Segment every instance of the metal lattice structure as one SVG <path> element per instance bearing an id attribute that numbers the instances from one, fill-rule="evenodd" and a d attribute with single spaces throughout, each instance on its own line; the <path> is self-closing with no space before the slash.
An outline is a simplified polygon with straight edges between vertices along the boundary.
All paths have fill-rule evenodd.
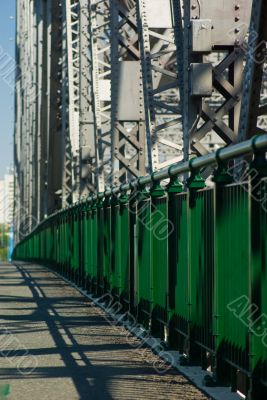
<path id="1" fill-rule="evenodd" d="M 205 154 L 214 149 L 243 140 L 254 134 L 266 131 L 266 106 L 265 58 L 266 38 L 265 20 L 266 8 L 264 1 L 226 0 L 219 8 L 216 1 L 143 0 L 17 0 L 17 55 L 15 157 L 16 171 L 15 221 L 17 240 L 48 215 L 96 191 L 101 192 L 108 186 L 153 172 L 183 159 Z"/>

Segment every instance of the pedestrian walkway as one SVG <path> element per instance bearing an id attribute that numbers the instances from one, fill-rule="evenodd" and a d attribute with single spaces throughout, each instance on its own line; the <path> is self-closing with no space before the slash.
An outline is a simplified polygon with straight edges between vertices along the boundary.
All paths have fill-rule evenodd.
<path id="1" fill-rule="evenodd" d="M 0 369 L 0 399 L 33 400 L 118 399 L 144 399 L 151 400 L 160 399 L 203 400 L 207 398 L 186 379 L 175 370 L 170 370 L 163 375 L 158 374 L 153 367 L 158 360 L 151 350 L 141 351 L 139 340 L 131 335 L 122 327 L 117 327 L 108 316 L 79 292 L 53 273 L 42 266 L 22 264 L 14 265 L 6 264 L 0 266 L 0 354 L 1 358 Z"/>

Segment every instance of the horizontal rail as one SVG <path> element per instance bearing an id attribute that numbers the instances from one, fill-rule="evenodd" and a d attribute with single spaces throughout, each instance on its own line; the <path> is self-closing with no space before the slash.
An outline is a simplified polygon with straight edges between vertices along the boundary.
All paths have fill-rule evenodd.
<path id="1" fill-rule="evenodd" d="M 212 165 L 223 163 L 235 158 L 251 154 L 255 152 L 267 151 L 267 134 L 265 135 L 255 136 L 249 140 L 225 148 L 221 148 L 216 151 L 200 157 L 197 157 L 185 162 L 180 162 L 158 171 L 151 175 L 147 175 L 133 180 L 126 183 L 109 188 L 103 192 L 91 195 L 77 203 L 50 215 L 44 220 L 40 224 L 47 222 L 51 218 L 73 207 L 87 202 L 91 203 L 94 201 L 101 200 L 107 197 L 121 193 L 124 193 L 132 189 L 146 186 L 155 182 L 159 182 L 166 179 L 173 178 L 186 173 L 200 170 L 202 168 L 206 168 Z M 37 227 L 30 233 L 34 233 Z"/>
<path id="2" fill-rule="evenodd" d="M 166 179 L 181 175 L 191 171 L 196 171 L 202 168 L 211 166 L 217 163 L 224 162 L 234 158 L 252 153 L 256 151 L 262 151 L 267 148 L 267 135 L 263 135 L 259 136 L 255 136 L 251 139 L 238 144 L 223 148 L 221 148 L 216 151 L 200 157 L 195 158 L 186 162 L 179 162 L 169 167 L 156 172 L 152 175 L 147 175 L 134 180 L 111 189 L 107 189 L 104 193 L 100 193 L 94 196 L 89 197 L 89 201 L 97 200 L 97 198 L 101 199 L 106 196 L 115 195 L 121 192 L 124 192 L 139 186 L 143 186 Z"/>
<path id="3" fill-rule="evenodd" d="M 208 167 L 217 163 L 229 161 L 231 159 L 250 154 L 256 151 L 262 151 L 267 149 L 267 135 L 263 135 L 261 136 L 255 136 L 251 139 L 241 143 L 235 144 L 235 145 L 219 149 L 214 152 L 201 157 L 198 157 L 188 161 L 175 164 L 156 172 L 152 175 L 147 175 L 142 177 L 105 191 L 104 193 L 99 193 L 96 195 L 90 197 L 86 200 L 93 201 L 113 194 L 115 195 L 121 192 L 124 192 L 139 186 L 145 186 L 155 182 L 159 182 L 165 179 L 171 178 L 191 171 L 196 171 L 202 168 Z"/>

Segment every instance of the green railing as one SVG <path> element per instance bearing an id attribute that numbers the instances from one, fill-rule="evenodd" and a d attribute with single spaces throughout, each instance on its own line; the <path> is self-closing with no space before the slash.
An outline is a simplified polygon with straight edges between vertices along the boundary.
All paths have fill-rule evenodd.
<path id="1" fill-rule="evenodd" d="M 198 364 L 213 370 L 215 380 L 224 382 L 256 399 L 266 398 L 267 372 L 267 191 L 265 152 L 267 148 L 267 134 L 242 143 L 190 161 L 174 165 L 170 168 L 95 195 L 46 219 L 15 248 L 14 259 L 42 263 L 53 267 L 60 273 L 98 296 L 108 293 L 139 321 L 158 337 L 167 338 L 168 344 L 185 354 L 184 362 Z M 206 187 L 200 174 L 201 169 L 214 166 L 213 187 Z M 189 175 L 185 186 L 179 181 L 178 177 L 185 174 Z M 244 159 L 252 159 L 247 170 Z M 170 182 L 163 189 L 162 184 L 168 177 Z"/>

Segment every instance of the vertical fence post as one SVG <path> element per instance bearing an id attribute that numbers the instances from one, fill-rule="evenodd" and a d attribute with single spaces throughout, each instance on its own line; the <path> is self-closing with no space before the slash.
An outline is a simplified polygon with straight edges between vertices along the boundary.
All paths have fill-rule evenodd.
<path id="1" fill-rule="evenodd" d="M 250 274 L 250 224 L 249 219 L 250 209 L 249 186 L 247 178 L 238 183 L 234 182 L 235 171 L 238 166 L 237 162 L 231 166 L 221 162 L 218 155 L 218 168 L 215 172 L 213 179 L 215 183 L 215 241 L 214 245 L 215 257 L 214 284 L 213 327 L 215 358 L 213 367 L 216 379 L 231 386 L 234 392 L 238 389 L 242 392 L 247 391 L 240 384 L 242 378 L 246 381 L 249 370 L 249 335 L 247 326 L 241 320 L 235 309 L 238 302 L 249 298 Z"/>
<path id="2" fill-rule="evenodd" d="M 152 269 L 151 273 L 152 277 L 153 296 L 152 311 L 152 322 L 151 329 L 153 334 L 162 339 L 167 338 L 168 306 L 168 270 L 167 266 L 168 262 L 168 228 L 167 197 L 164 190 L 158 182 L 153 181 L 152 187 L 150 191 L 151 201 L 150 221 L 147 227 L 150 232 L 151 238 L 151 263 Z"/>
<path id="3" fill-rule="evenodd" d="M 104 246 L 103 263 L 104 288 L 105 293 L 109 291 L 111 287 L 110 277 L 111 275 L 111 207 L 110 196 L 105 196 L 105 198 L 103 204 L 103 242 Z"/>
<path id="4" fill-rule="evenodd" d="M 118 300 L 121 292 L 121 262 L 120 258 L 121 254 L 120 231 L 120 205 L 118 197 L 116 195 L 112 194 L 111 200 L 110 204 L 111 204 L 111 257 L 110 280 L 110 287 L 112 295 Z"/>
<path id="5" fill-rule="evenodd" d="M 77 241 L 78 239 L 77 248 L 77 275 L 76 282 L 78 286 L 82 286 L 83 278 L 83 230 L 82 232 L 83 224 L 83 203 L 79 202 L 76 207 L 77 207 L 77 219 L 78 217 L 77 226 Z"/>
<path id="6" fill-rule="evenodd" d="M 120 207 L 119 212 L 119 219 L 120 241 L 120 285 L 121 289 L 119 294 L 121 303 L 124 309 L 124 310 L 128 311 L 130 308 L 130 249 L 130 226 L 129 203 L 129 197 L 126 192 L 122 192 L 119 198 Z"/>
<path id="7" fill-rule="evenodd" d="M 129 254 L 130 262 L 129 270 L 130 278 L 130 306 L 129 310 L 132 315 L 137 316 L 137 269 L 138 247 L 137 224 L 137 210 L 138 198 L 139 190 L 132 186 L 129 198 L 130 228 L 129 234 L 130 238 L 130 244 L 129 248 L 130 256 Z"/>
<path id="8" fill-rule="evenodd" d="M 103 295 L 105 290 L 104 277 L 104 254 L 103 256 L 104 250 L 104 216 L 103 201 L 102 199 L 98 199 L 96 204 L 97 210 L 97 265 L 97 292 L 99 295 Z"/>
<path id="9" fill-rule="evenodd" d="M 79 285 L 83 288 L 85 288 L 85 274 L 86 250 L 86 202 L 83 200 L 80 205 L 80 272 Z"/>
<path id="10" fill-rule="evenodd" d="M 91 207 L 91 239 L 90 237 L 91 243 L 91 253 L 90 260 L 91 266 L 90 264 L 91 280 L 91 289 L 93 294 L 97 294 L 97 283 L 98 274 L 97 270 L 98 266 L 98 259 L 97 244 L 98 240 L 97 209 L 97 200 L 92 200 Z"/>
<path id="11" fill-rule="evenodd" d="M 179 320 L 176 312 L 178 299 L 177 298 L 177 294 L 179 283 L 179 274 L 181 255 L 179 251 L 179 243 L 181 239 L 181 207 L 180 203 L 181 199 L 180 195 L 183 191 L 183 185 L 176 177 L 170 179 L 170 181 L 167 187 L 168 199 L 168 297 L 169 329 L 169 344 L 175 348 L 177 348 L 182 352 L 182 344 L 181 335 L 179 331 Z"/>
<path id="12" fill-rule="evenodd" d="M 65 210 L 63 210 L 62 215 L 62 232 L 63 236 L 62 243 L 63 241 L 62 252 L 62 273 L 65 278 L 67 275 L 67 234 L 67 211 Z"/>
<path id="13" fill-rule="evenodd" d="M 205 188 L 205 182 L 199 172 L 191 169 L 191 174 L 187 181 L 188 192 L 187 199 L 188 227 L 188 336 L 186 346 L 186 353 L 188 357 L 187 363 L 188 362 L 192 364 L 200 362 L 201 358 L 201 350 L 200 346 L 202 325 L 205 320 L 203 305 L 204 301 L 203 296 L 207 296 L 207 293 L 202 293 L 202 282 L 204 278 L 205 260 L 203 260 L 203 243 L 206 237 L 202 237 L 205 229 L 201 230 L 205 222 L 203 195 L 198 192 Z"/>
<path id="14" fill-rule="evenodd" d="M 267 398 L 267 382 L 266 378 L 267 374 L 267 275 L 266 271 L 267 265 L 267 261 L 266 257 L 267 251 L 267 245 L 266 241 L 267 231 L 267 167 L 266 156 L 265 152 L 259 152 L 255 151 L 253 160 L 250 164 L 249 169 L 250 199 L 251 203 L 250 222 L 251 257 L 250 270 L 250 283 L 249 338 L 249 367 L 250 377 L 247 396 L 248 400 L 259 400 L 263 398 Z"/>
<path id="15" fill-rule="evenodd" d="M 136 229 L 138 246 L 137 244 L 137 252 L 136 289 L 137 317 L 138 321 L 144 325 L 147 329 L 151 327 L 151 318 L 153 298 L 153 289 L 151 261 L 151 233 L 148 227 L 150 225 L 151 215 L 151 202 L 150 193 L 145 189 L 147 188 L 140 186 L 138 196 Z"/>
<path id="16" fill-rule="evenodd" d="M 91 247 L 92 245 L 91 240 L 92 242 L 91 235 L 91 217 L 92 213 L 91 208 L 91 203 L 90 199 L 87 199 L 85 207 L 85 235 L 84 239 L 85 243 L 85 264 L 84 268 L 85 274 L 85 289 L 91 292 L 92 289 L 91 284 Z"/>
<path id="17" fill-rule="evenodd" d="M 79 204 L 76 204 L 73 209 L 73 236 L 74 234 L 73 241 L 73 253 L 74 251 L 73 260 L 73 280 L 77 285 L 79 281 L 80 270 L 79 259 L 80 243 L 79 238 L 80 228 L 79 230 L 80 224 L 79 218 L 80 214 L 80 208 Z"/>

